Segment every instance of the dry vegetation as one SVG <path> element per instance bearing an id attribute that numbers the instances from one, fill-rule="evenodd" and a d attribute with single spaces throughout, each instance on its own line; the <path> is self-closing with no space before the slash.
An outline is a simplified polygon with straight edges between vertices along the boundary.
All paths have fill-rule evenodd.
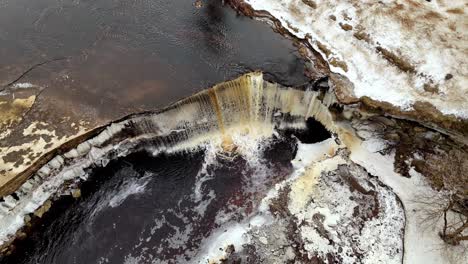
<path id="1" fill-rule="evenodd" d="M 448 137 L 412 122 L 401 120 L 396 120 L 395 124 L 386 127 L 382 135 L 390 144 L 387 149 L 382 150 L 382 154 L 387 154 L 395 150 L 395 171 L 406 177 L 411 177 L 410 170 L 413 168 L 425 177 L 435 192 L 427 193 L 415 193 L 414 202 L 423 204 L 422 208 L 426 208 L 422 214 L 422 221 L 429 229 L 437 229 L 442 240 L 449 246 L 458 246 L 467 247 L 468 243 L 468 148 L 461 143 L 455 142 Z"/>
<path id="2" fill-rule="evenodd" d="M 431 185 L 439 191 L 438 195 L 430 197 L 421 197 L 418 202 L 427 204 L 430 209 L 425 214 L 426 220 L 436 222 L 442 218 L 443 224 L 439 233 L 440 237 L 447 243 L 451 245 L 459 245 L 463 241 L 468 241 L 468 234 L 466 234 L 468 230 L 468 161 L 464 152 L 460 150 L 453 149 L 447 152 L 440 151 L 439 153 L 426 155 L 425 166 L 418 166 L 418 170 L 429 179 Z"/>

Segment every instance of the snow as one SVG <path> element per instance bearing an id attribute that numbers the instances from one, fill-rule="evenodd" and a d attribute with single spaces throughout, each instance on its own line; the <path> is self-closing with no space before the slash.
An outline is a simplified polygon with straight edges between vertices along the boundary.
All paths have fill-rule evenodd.
<path id="1" fill-rule="evenodd" d="M 305 252 L 312 258 L 316 253 L 324 259 L 329 254 L 341 257 L 341 263 L 356 263 L 358 260 L 354 254 L 356 248 L 362 255 L 362 263 L 401 263 L 402 257 L 402 231 L 404 224 L 404 212 L 390 189 L 379 185 L 375 179 L 370 178 L 365 171 L 346 158 L 346 152 L 342 153 L 339 148 L 345 147 L 336 145 L 335 140 L 333 138 L 314 144 L 308 144 L 298 143 L 298 151 L 292 163 L 294 171 L 286 180 L 277 184 L 264 198 L 258 210 L 262 214 L 267 215 L 270 201 L 278 197 L 280 191 L 290 188 L 288 206 L 289 212 L 293 215 L 298 227 L 297 231 L 304 241 Z M 378 195 L 380 213 L 377 217 L 364 222 L 364 226 L 360 233 L 355 225 L 356 221 L 352 208 L 358 206 L 357 200 L 348 198 L 355 195 L 346 184 L 340 184 L 340 172 L 336 169 L 340 166 L 346 166 L 363 187 L 367 189 L 375 188 Z M 323 218 L 323 227 L 329 235 L 328 239 L 318 232 L 313 218 L 320 214 Z M 261 229 L 269 230 L 269 223 Z M 330 240 L 334 240 L 334 245 L 330 244 Z"/>
<path id="2" fill-rule="evenodd" d="M 299 38 L 308 38 L 309 42 L 328 62 L 339 61 L 345 63 L 346 67 L 330 64 L 331 70 L 347 77 L 354 85 L 354 92 L 357 97 L 367 96 L 374 100 L 387 102 L 406 110 L 411 110 L 414 103 L 418 101 L 430 103 L 444 114 L 468 119 L 468 68 L 465 61 L 468 42 L 466 26 L 466 15 L 453 12 L 453 8 L 460 7 L 464 10 L 465 1 L 433 1 L 429 3 L 425 1 L 399 1 L 395 0 L 379 1 L 333 0 L 329 1 L 315 0 L 316 8 L 312 8 L 301 0 L 244 0 L 256 10 L 265 10 L 280 21 L 283 27 Z M 382 48 L 388 51 L 394 56 L 406 62 L 410 69 L 406 70 L 385 57 L 377 48 Z M 437 86 L 438 92 L 434 93 L 424 90 L 424 85 Z M 358 39 L 354 33 L 366 33 L 369 39 Z M 339 24 L 352 26 L 352 30 L 344 30 Z"/>
<path id="3" fill-rule="evenodd" d="M 15 83 L 13 86 L 13 88 L 32 88 L 36 86 L 30 83 Z"/>
<path id="4" fill-rule="evenodd" d="M 0 92 L 0 96 L 5 95 L 6 95 L 10 94 L 12 90 L 23 89 L 25 89 L 38 87 L 40 87 L 30 83 L 16 83 L 12 85 L 11 86 L 10 92 L 8 89 L 1 90 Z"/>
<path id="5" fill-rule="evenodd" d="M 364 167 L 372 174 L 378 177 L 383 183 L 392 188 L 404 204 L 406 220 L 404 245 L 405 245 L 404 263 L 425 264 L 430 264 L 447 263 L 452 254 L 457 254 L 456 249 L 452 252 L 441 250 L 445 248 L 443 241 L 438 237 L 438 228 L 429 228 L 422 224 L 422 218 L 421 211 L 425 210 L 427 205 L 415 202 L 416 194 L 424 194 L 428 196 L 436 195 L 435 191 L 426 183 L 422 175 L 412 171 L 411 178 L 406 178 L 395 172 L 393 164 L 394 160 L 393 155 L 385 156 L 369 150 L 374 148 L 374 142 L 363 141 L 359 144 L 355 144 L 351 149 L 350 159 L 360 165 Z M 466 261 L 463 263 L 468 263 L 468 256 L 464 256 Z M 438 222 L 435 226 L 441 226 Z"/>
<path id="6" fill-rule="evenodd" d="M 332 167 L 339 163 L 341 159 L 337 158 L 330 162 L 326 159 L 335 154 L 335 150 L 337 146 L 334 139 L 328 139 L 321 142 L 313 144 L 304 144 L 298 141 L 298 151 L 295 158 L 292 162 L 295 170 L 288 179 L 278 184 L 268 192 L 262 201 L 256 213 L 249 219 L 240 223 L 228 223 L 223 225 L 217 230 L 212 233 L 203 244 L 201 252 L 196 263 L 204 263 L 208 260 L 212 263 L 217 263 L 227 256 L 225 250 L 228 245 L 234 245 L 236 251 L 241 251 L 243 246 L 251 241 L 251 236 L 249 232 L 254 228 L 271 225 L 273 219 L 267 208 L 270 200 L 278 194 L 277 190 L 282 186 L 286 185 L 301 175 L 307 172 L 307 167 L 321 160 L 327 160 L 326 164 L 333 163 Z M 250 143 L 238 145 L 246 147 L 242 153 L 243 156 L 248 157 L 253 166 L 257 166 L 261 165 L 259 160 L 260 154 L 258 147 L 259 145 L 255 138 L 251 139 L 246 138 L 244 143 Z M 263 244 L 269 243 L 262 236 Z M 235 137 L 237 142 L 242 142 L 239 137 Z M 206 159 L 211 162 L 211 157 Z M 252 146 L 248 149 L 246 146 Z"/>
<path id="7" fill-rule="evenodd" d="M 336 148 L 337 148 L 333 138 L 332 138 L 313 144 L 307 144 L 299 143 L 296 156 L 292 162 L 293 167 L 297 169 L 306 167 L 310 165 L 315 162 L 327 157 L 333 156 Z"/>
<path id="8" fill-rule="evenodd" d="M 210 260 L 210 263 L 216 263 L 224 259 L 227 255 L 225 251 L 228 246 L 233 245 L 236 251 L 242 251 L 242 246 L 250 241 L 250 237 L 247 233 L 249 229 L 246 224 L 233 223 L 231 226 L 224 226 L 218 230 L 214 231 L 206 243 L 205 247 L 202 251 L 202 253 L 198 260 L 194 263 L 206 263 Z"/>
<path id="9" fill-rule="evenodd" d="M 305 247 L 310 258 L 316 254 L 324 258 L 330 254 L 341 258 L 340 263 L 355 263 L 360 260 L 356 259 L 355 251 L 361 252 L 362 259 L 360 263 L 401 263 L 401 255 L 402 245 L 401 236 L 404 223 L 404 215 L 403 210 L 398 204 L 393 193 L 387 188 L 379 185 L 374 179 L 370 178 L 363 169 L 358 167 L 339 153 L 332 157 L 316 162 L 310 167 L 313 171 L 315 184 L 311 185 L 306 179 L 307 184 L 301 184 L 308 176 L 308 170 L 291 184 L 290 200 L 288 206 L 290 212 L 297 218 L 297 222 L 301 223 L 300 233 L 305 243 Z M 359 199 L 364 199 L 365 195 L 360 198 L 359 194 L 353 192 L 347 184 L 340 184 L 343 176 L 338 169 L 340 165 L 346 167 L 360 185 L 367 190 L 375 190 L 378 196 L 378 207 L 380 212 L 377 216 L 363 222 L 364 226 L 360 231 L 356 224 L 360 221 L 353 214 L 353 208 L 365 209 L 364 205 L 359 203 Z M 318 215 L 323 216 L 322 227 L 328 235 L 328 239 L 318 232 L 313 219 Z M 308 188 L 300 188 L 301 185 Z M 331 239 L 334 243 L 330 244 Z"/>

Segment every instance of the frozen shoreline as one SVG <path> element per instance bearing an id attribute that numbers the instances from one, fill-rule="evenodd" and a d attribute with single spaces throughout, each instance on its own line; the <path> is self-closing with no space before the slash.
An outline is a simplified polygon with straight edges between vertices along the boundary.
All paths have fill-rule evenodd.
<path id="1" fill-rule="evenodd" d="M 370 173 L 376 176 L 396 193 L 404 205 L 406 222 L 405 228 L 404 249 L 405 253 L 403 263 L 422 263 L 426 264 L 451 263 L 450 259 L 461 254 L 457 251 L 463 249 L 445 245 L 438 233 L 442 225 L 442 218 L 431 226 L 423 225 L 423 211 L 427 209 L 430 205 L 421 203 L 417 201 L 417 195 L 423 194 L 428 196 L 435 195 L 436 191 L 432 189 L 422 175 L 413 170 L 410 171 L 411 178 L 407 178 L 395 172 L 394 165 L 394 154 L 384 156 L 377 152 L 375 150 L 381 142 L 371 141 L 362 141 L 352 146 L 350 159 L 365 168 Z M 462 259 L 468 261 L 468 256 L 461 255 Z"/>
<path id="2" fill-rule="evenodd" d="M 277 1 L 257 0 L 244 0 L 255 10 L 265 10 L 278 20 L 292 34 L 301 39 L 306 38 L 330 65 L 332 71 L 346 76 L 354 85 L 354 96 L 359 97 L 367 96 L 376 101 L 387 102 L 404 110 L 413 110 L 412 106 L 417 102 L 429 103 L 444 114 L 466 119 L 468 115 L 468 71 L 464 58 L 468 41 L 466 26 L 461 21 L 466 20 L 466 16 L 455 11 L 465 7 L 463 1 L 451 1 L 449 5 L 436 0 L 429 3 L 424 1 L 416 2 L 412 1 L 404 2 L 390 0 L 384 1 L 356 1 L 346 0 L 324 1 L 282 0 Z"/>

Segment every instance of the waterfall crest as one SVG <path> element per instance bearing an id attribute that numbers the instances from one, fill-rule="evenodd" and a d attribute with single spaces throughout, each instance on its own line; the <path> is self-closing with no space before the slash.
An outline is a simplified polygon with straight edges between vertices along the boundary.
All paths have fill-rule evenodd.
<path id="1" fill-rule="evenodd" d="M 193 150 L 207 142 L 218 142 L 224 151 L 229 152 L 236 151 L 236 144 L 232 138 L 239 134 L 258 139 L 272 137 L 276 130 L 291 129 L 306 129 L 306 119 L 311 117 L 320 122 L 332 133 L 336 130 L 328 108 L 334 101 L 333 94 L 315 90 L 311 87 L 293 88 L 265 81 L 261 72 L 252 72 L 230 81 L 223 82 L 177 102 L 161 110 L 134 114 L 101 128 L 97 134 L 75 146 L 63 154 L 55 156 L 31 175 L 15 193 L 17 200 L 11 195 L 6 196 L 0 206 L 0 243 L 7 244 L 14 239 L 14 235 L 25 225 L 24 216 L 37 210 L 49 200 L 68 191 L 66 186 L 86 179 L 90 168 L 104 166 L 111 160 L 137 151 L 146 150 L 154 154 Z"/>

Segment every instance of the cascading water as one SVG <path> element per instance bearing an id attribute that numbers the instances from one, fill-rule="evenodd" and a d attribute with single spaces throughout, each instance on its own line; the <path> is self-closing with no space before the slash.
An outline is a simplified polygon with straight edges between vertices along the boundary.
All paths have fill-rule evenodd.
<path id="1" fill-rule="evenodd" d="M 25 223 L 17 220 L 17 215 L 25 215 L 34 211 L 55 195 L 64 191 L 63 187 L 71 182 L 88 178 L 88 168 L 99 166 L 105 166 L 110 160 L 143 150 L 156 155 L 160 153 L 175 153 L 181 151 L 189 152 L 207 144 L 219 145 L 223 151 L 229 154 L 244 154 L 260 146 L 258 142 L 272 137 L 275 133 L 275 128 L 285 129 L 292 128 L 305 128 L 307 117 L 315 117 L 319 120 L 327 120 L 331 118 L 317 97 L 320 92 L 311 90 L 297 90 L 264 81 L 260 72 L 245 75 L 235 80 L 222 83 L 178 102 L 159 112 L 149 112 L 133 115 L 119 122 L 112 123 L 94 137 L 85 141 L 62 155 L 57 155 L 37 171 L 15 194 L 21 199 L 17 201 L 6 198 L 2 206 L 1 220 L 4 227 L 1 231 L 1 238 L 4 242 Z"/>
<path id="2" fill-rule="evenodd" d="M 19 249 L 1 259 L 6 263 L 195 263 L 218 262 L 228 258 L 251 263 L 256 258 L 267 259 L 273 257 L 261 250 L 265 240 L 255 235 L 263 228 L 276 228 L 271 232 L 281 234 L 288 243 L 298 243 L 297 233 L 306 238 L 314 233 L 299 228 L 292 219 L 299 219 L 303 211 L 307 211 L 313 195 L 313 187 L 323 171 L 343 170 L 365 188 L 376 188 L 376 183 L 369 183 L 364 172 L 345 163 L 345 155 L 337 155 L 340 140 L 349 143 L 348 133 L 344 127 L 333 121 L 329 108 L 334 102 L 333 94 L 310 87 L 290 88 L 265 81 L 259 71 L 220 84 L 175 103 L 160 111 L 135 114 L 91 132 L 91 137 L 55 156 L 37 170 L 15 193 L 0 204 L 0 238 L 5 245 L 16 245 Z M 379 228 L 398 230 L 402 221 L 391 224 L 386 223 L 390 214 L 379 215 L 372 206 L 366 206 L 362 214 L 373 214 Z M 345 189 L 338 192 L 354 197 L 349 204 L 382 204 L 377 196 L 373 200 Z M 361 255 L 345 239 L 341 239 L 342 250 L 347 250 L 351 262 Z M 304 239 L 301 250 L 289 248 L 289 253 L 283 256 L 305 258 L 306 243 Z M 356 220 L 347 216 L 345 207 L 338 207 L 343 217 L 344 233 Z M 400 209 L 394 200 L 382 209 L 392 212 Z M 334 184 L 327 184 L 321 192 L 335 193 Z M 30 233 L 30 237 L 12 244 L 14 238 L 24 236 L 25 232 Z M 81 188 L 81 198 L 74 200 L 69 194 L 76 194 L 76 188 Z M 42 216 L 49 208 L 43 219 L 31 218 L 31 214 Z M 304 142 L 320 142 L 309 146 L 301 143 L 298 138 Z M 340 138 L 331 138 L 330 132 L 337 133 Z"/>
<path id="3" fill-rule="evenodd" d="M 250 142 L 249 150 L 244 149 L 242 155 L 225 156 L 223 148 L 216 144 L 206 144 L 198 150 L 189 153 L 161 154 L 154 157 L 142 152 L 137 152 L 126 157 L 112 161 L 104 168 L 99 169 L 90 174 L 89 179 L 81 187 L 81 197 L 77 201 L 70 197 L 54 206 L 41 221 L 43 225 L 36 230 L 27 241 L 17 244 L 18 253 L 11 256 L 7 262 L 26 263 L 156 263 L 179 263 L 200 261 L 210 254 L 209 249 L 211 242 L 210 235 L 224 228 L 229 228 L 249 219 L 255 212 L 261 198 L 272 185 L 284 179 L 291 171 L 290 161 L 293 157 L 294 141 L 279 138 L 265 142 Z M 238 235 L 241 240 L 243 232 Z"/>

